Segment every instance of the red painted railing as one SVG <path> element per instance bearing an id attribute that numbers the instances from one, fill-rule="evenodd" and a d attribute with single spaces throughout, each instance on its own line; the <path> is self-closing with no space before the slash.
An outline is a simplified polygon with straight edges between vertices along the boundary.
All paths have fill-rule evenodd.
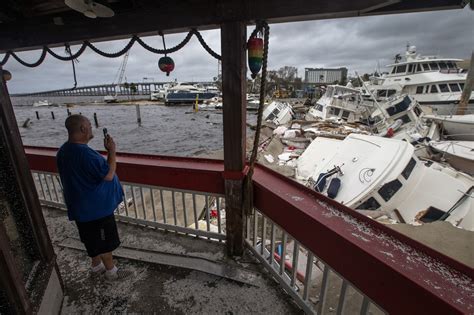
<path id="1" fill-rule="evenodd" d="M 372 300 L 389 313 L 398 314 L 426 313 L 439 314 L 474 313 L 474 270 L 463 264 L 407 237 L 295 182 L 258 164 L 254 174 L 254 205 L 264 214 L 281 227 Z M 221 161 L 201 159 L 132 154 L 118 154 L 118 163 L 117 172 L 121 180 L 133 183 L 221 194 L 224 194 L 223 165 Z M 56 149 L 49 148 L 25 147 L 31 169 L 36 171 L 57 172 L 55 160 Z"/>

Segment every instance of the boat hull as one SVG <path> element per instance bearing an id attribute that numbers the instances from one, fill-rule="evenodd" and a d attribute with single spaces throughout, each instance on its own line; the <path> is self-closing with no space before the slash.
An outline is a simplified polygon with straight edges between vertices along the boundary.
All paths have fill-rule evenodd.
<path id="1" fill-rule="evenodd" d="M 206 100 L 209 100 L 217 96 L 215 93 L 204 93 L 188 92 L 184 93 L 178 92 L 174 92 L 176 93 L 168 93 L 165 99 L 165 105 L 177 105 L 179 104 L 190 105 L 196 102 L 201 103 Z"/>

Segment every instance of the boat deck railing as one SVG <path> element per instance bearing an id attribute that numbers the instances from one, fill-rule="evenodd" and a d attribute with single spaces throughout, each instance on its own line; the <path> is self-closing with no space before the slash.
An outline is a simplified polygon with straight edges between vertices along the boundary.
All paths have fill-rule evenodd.
<path id="1" fill-rule="evenodd" d="M 246 218 L 245 244 L 285 290 L 306 313 L 313 314 L 335 313 L 340 314 L 357 312 L 362 314 L 397 313 L 469 313 L 474 311 L 474 286 L 472 269 L 346 207 L 258 164 L 254 174 L 254 212 Z M 225 208 L 223 166 L 222 161 L 191 158 L 170 157 L 121 153 L 118 157 L 117 173 L 123 183 L 125 195 L 124 204 L 116 210 L 118 220 L 221 242 L 225 241 Z M 40 201 L 45 205 L 66 209 L 55 161 L 56 148 L 25 147 Z"/>

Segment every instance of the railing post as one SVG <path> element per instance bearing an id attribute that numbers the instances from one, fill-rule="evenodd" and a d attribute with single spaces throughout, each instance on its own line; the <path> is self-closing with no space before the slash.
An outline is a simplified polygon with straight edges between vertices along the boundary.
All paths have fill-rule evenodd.
<path id="1" fill-rule="evenodd" d="M 243 186 L 243 176 L 239 176 L 243 171 L 245 166 L 246 142 L 246 25 L 241 22 L 229 22 L 221 25 L 222 78 L 223 96 L 224 154 L 224 174 L 232 174 L 232 176 L 225 176 L 226 218 L 226 229 L 228 254 L 232 256 L 237 255 L 242 255 L 244 246 L 244 215 L 242 198 Z"/>

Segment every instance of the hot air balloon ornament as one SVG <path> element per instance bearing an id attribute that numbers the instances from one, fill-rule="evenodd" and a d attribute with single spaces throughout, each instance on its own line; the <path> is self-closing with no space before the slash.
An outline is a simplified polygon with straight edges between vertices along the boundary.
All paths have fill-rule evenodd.
<path id="1" fill-rule="evenodd" d="M 170 73 L 170 72 L 174 70 L 175 65 L 173 60 L 172 58 L 167 56 L 166 51 L 166 46 L 164 36 L 164 34 L 160 32 L 161 37 L 162 36 L 164 51 L 165 49 L 165 56 L 160 58 L 158 62 L 159 69 L 163 72 L 165 72 L 168 77 Z"/>
<path id="2" fill-rule="evenodd" d="M 249 39 L 248 44 L 248 60 L 249 68 L 251 72 L 251 76 L 254 80 L 260 71 L 262 67 L 263 53 L 263 39 L 255 36 Z"/>

